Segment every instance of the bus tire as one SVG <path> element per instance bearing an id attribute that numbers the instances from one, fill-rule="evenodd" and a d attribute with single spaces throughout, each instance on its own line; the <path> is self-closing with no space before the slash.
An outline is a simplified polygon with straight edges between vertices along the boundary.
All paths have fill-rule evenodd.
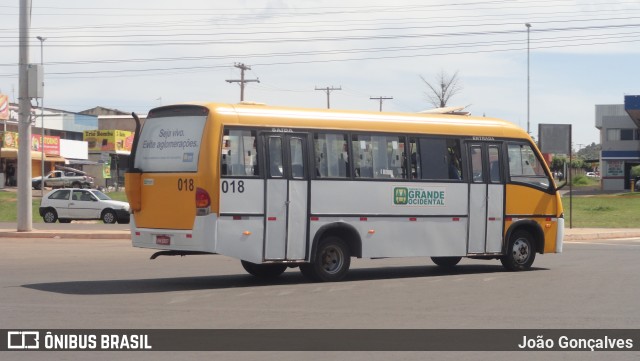
<path id="1" fill-rule="evenodd" d="M 301 273 L 310 280 L 316 282 L 332 282 L 339 281 L 344 278 L 350 266 L 350 261 L 351 255 L 349 247 L 338 237 L 331 236 L 321 240 L 318 245 L 314 258 L 310 263 L 300 264 Z"/>
<path id="2" fill-rule="evenodd" d="M 250 274 L 254 276 L 259 278 L 268 279 L 275 278 L 279 276 L 286 270 L 287 266 L 286 264 L 257 264 L 242 260 L 241 259 L 241 263 L 244 269 Z"/>
<path id="3" fill-rule="evenodd" d="M 462 257 L 430 257 L 433 262 L 433 263 L 441 267 L 448 268 L 454 267 L 455 266 L 461 261 Z"/>
<path id="4" fill-rule="evenodd" d="M 535 260 L 536 252 L 535 244 L 533 236 L 529 232 L 522 230 L 518 230 L 511 235 L 505 254 L 500 259 L 503 266 L 510 271 L 520 271 L 529 269 Z"/>

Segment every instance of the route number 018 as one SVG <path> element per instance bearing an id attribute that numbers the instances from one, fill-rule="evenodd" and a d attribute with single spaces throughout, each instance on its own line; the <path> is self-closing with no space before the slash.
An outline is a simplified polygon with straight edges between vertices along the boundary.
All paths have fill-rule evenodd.
<path id="1" fill-rule="evenodd" d="M 221 189 L 223 193 L 229 193 L 227 192 L 236 193 L 243 193 L 245 190 L 244 181 L 241 180 L 236 182 L 235 180 L 233 181 L 223 181 L 221 185 Z"/>

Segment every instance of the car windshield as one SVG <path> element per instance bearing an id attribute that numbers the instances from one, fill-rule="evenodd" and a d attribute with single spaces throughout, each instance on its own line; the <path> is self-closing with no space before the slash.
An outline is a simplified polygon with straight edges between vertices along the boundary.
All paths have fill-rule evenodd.
<path id="1" fill-rule="evenodd" d="M 112 199 L 105 194 L 100 191 L 94 190 L 92 191 L 91 191 L 98 199 L 103 200 L 110 200 Z"/>

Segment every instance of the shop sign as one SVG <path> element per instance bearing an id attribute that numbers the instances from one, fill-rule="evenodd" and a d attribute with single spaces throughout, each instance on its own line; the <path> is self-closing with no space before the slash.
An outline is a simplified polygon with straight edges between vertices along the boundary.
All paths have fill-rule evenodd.
<path id="1" fill-rule="evenodd" d="M 104 151 L 109 152 L 131 152 L 134 132 L 118 130 L 92 130 L 90 131 L 84 131 L 83 140 L 88 143 L 88 152 L 100 152 Z"/>

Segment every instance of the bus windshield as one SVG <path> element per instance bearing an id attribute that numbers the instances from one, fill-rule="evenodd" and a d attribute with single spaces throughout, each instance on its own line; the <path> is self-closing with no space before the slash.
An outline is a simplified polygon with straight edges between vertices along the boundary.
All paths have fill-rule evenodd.
<path id="1" fill-rule="evenodd" d="M 169 117 L 148 118 L 143 126 L 137 146 L 134 167 L 147 172 L 165 172 L 169 169 L 173 172 L 197 172 L 199 153 L 204 127 L 207 116 L 171 116 Z"/>

